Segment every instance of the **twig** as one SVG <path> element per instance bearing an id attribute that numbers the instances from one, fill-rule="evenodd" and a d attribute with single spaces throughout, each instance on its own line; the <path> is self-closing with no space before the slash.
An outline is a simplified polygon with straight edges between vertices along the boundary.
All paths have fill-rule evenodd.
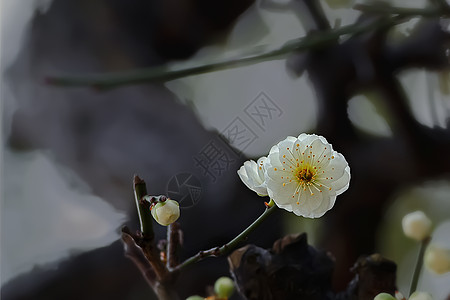
<path id="1" fill-rule="evenodd" d="M 195 255 L 187 259 L 182 263 L 172 269 L 173 273 L 179 271 L 207 257 L 216 257 L 220 256 L 225 255 L 236 248 L 239 244 L 241 242 L 248 237 L 248 235 L 276 209 L 276 207 L 272 206 L 266 208 L 262 215 L 257 219 L 248 227 L 237 236 L 229 242 L 223 246 L 219 247 L 212 248 L 208 250 L 199 252 Z"/>
<path id="2" fill-rule="evenodd" d="M 315 29 L 320 31 L 331 30 L 331 27 L 328 19 L 325 14 L 323 10 L 323 8 L 319 1 L 315 0 L 303 0 L 302 2 L 305 6 L 306 10 L 313 21 L 314 21 L 315 25 Z"/>
<path id="3" fill-rule="evenodd" d="M 143 198 L 147 195 L 146 183 L 135 174 L 133 181 L 134 190 L 136 206 L 137 207 L 142 235 L 142 239 L 136 241 L 139 246 L 143 249 L 143 252 L 149 261 L 156 275 L 158 283 L 159 282 L 166 280 L 168 272 L 161 260 L 160 261 L 159 253 L 156 248 L 154 241 L 153 222 L 150 211 L 150 203 Z"/>
<path id="4" fill-rule="evenodd" d="M 132 235 L 127 228 L 123 229 L 122 239 L 126 246 L 125 250 L 126 256 L 130 258 L 137 266 L 160 300 L 175 300 L 179 298 L 171 287 L 173 277 L 161 260 L 156 246 L 154 241 L 153 222 L 150 211 L 150 203 L 143 198 L 147 195 L 147 191 L 145 183 L 142 179 L 135 175 L 133 181 L 135 200 L 139 218 L 141 231 L 136 235 Z M 142 257 L 145 256 L 146 260 Z"/>
<path id="5" fill-rule="evenodd" d="M 153 241 L 154 237 L 153 227 L 153 223 L 152 218 L 150 212 L 150 206 L 148 202 L 143 199 L 147 194 L 146 183 L 140 178 L 135 174 L 133 181 L 135 199 L 136 207 L 138 212 L 140 225 L 140 229 L 144 238 Z"/>
<path id="6" fill-rule="evenodd" d="M 175 267 L 178 263 L 178 251 L 181 245 L 180 227 L 179 223 L 175 222 L 176 223 L 173 223 L 168 226 L 167 235 L 167 244 L 166 257 L 167 261 L 166 265 L 168 269 Z"/>
<path id="7" fill-rule="evenodd" d="M 398 15 L 404 17 L 431 17 L 442 16 L 442 17 L 450 15 L 450 10 L 448 6 L 444 6 L 424 8 L 409 8 L 397 7 L 382 5 L 355 4 L 353 8 L 360 11 L 367 13 L 381 14 L 388 15 Z"/>
<path id="8" fill-rule="evenodd" d="M 144 278 L 150 286 L 154 286 L 155 282 L 155 274 L 149 262 L 146 258 L 142 250 L 136 243 L 134 239 L 130 233 L 128 228 L 122 228 L 122 241 L 124 242 L 125 256 L 132 260 L 137 267 L 141 272 Z"/>

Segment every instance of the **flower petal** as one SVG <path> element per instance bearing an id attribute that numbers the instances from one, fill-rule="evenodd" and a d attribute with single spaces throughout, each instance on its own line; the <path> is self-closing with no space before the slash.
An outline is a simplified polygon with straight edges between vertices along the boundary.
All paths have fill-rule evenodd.
<path id="1" fill-rule="evenodd" d="M 261 182 L 264 182 L 265 180 L 265 167 L 264 167 L 267 160 L 267 158 L 265 157 L 260 157 L 262 158 L 258 159 L 257 165 L 258 169 L 257 168 L 258 173 L 258 177 L 261 178 Z"/>
<path id="2" fill-rule="evenodd" d="M 341 191 L 341 193 L 347 189 L 345 188 L 348 184 L 350 177 L 350 169 L 343 155 L 333 150 L 333 154 L 330 158 L 330 163 L 325 167 L 321 168 L 322 173 L 319 173 L 318 180 L 322 183 L 327 186 L 331 186 L 335 191 Z"/>
<path id="3" fill-rule="evenodd" d="M 324 144 L 328 144 L 329 145 L 328 141 L 322 136 L 320 136 L 313 134 L 307 134 L 303 133 L 298 136 L 298 140 L 305 144 L 311 144 L 314 140 L 318 139 L 319 140 Z"/>
<path id="4" fill-rule="evenodd" d="M 265 180 L 264 171 L 262 171 L 262 167 L 252 160 L 245 162 L 237 172 L 239 176 L 245 185 L 250 189 L 254 191 L 261 196 L 266 196 L 268 195 L 266 187 Z M 261 170 L 258 168 L 261 167 Z"/>
<path id="5" fill-rule="evenodd" d="M 244 162 L 244 164 L 245 170 L 249 179 L 249 181 L 253 186 L 261 184 L 262 179 L 261 181 L 259 178 L 257 170 L 258 167 L 256 162 L 252 160 Z"/>
<path id="6" fill-rule="evenodd" d="M 347 166 L 344 171 L 344 173 L 340 178 L 333 182 L 331 184 L 336 194 L 339 195 L 346 191 L 348 189 L 350 181 L 350 170 L 349 166 Z"/>
<path id="7" fill-rule="evenodd" d="M 313 214 L 312 216 L 311 200 L 309 191 L 306 191 L 302 190 L 299 198 L 298 199 L 298 204 L 292 204 L 293 210 L 294 213 L 299 216 L 307 217 L 310 218 L 315 216 Z M 318 203 L 321 203 L 323 199 L 319 199 L 316 197 L 317 200 L 319 200 Z M 319 197 L 322 198 L 322 194 L 320 194 Z"/>
<path id="8" fill-rule="evenodd" d="M 312 212 L 314 210 L 318 208 L 323 200 L 323 193 L 319 192 L 320 191 L 315 191 L 310 187 L 309 187 L 305 190 L 307 191 L 303 190 L 302 197 L 303 197 L 303 201 L 299 201 L 300 203 L 303 202 L 305 203 L 303 205 L 307 207 L 308 211 Z"/>
<path id="9" fill-rule="evenodd" d="M 250 190 L 252 185 L 250 184 L 248 176 L 244 165 L 240 167 L 240 168 L 237 172 L 240 178 L 245 185 L 246 185 Z"/>
<path id="10" fill-rule="evenodd" d="M 297 183 L 293 181 L 289 183 L 289 179 L 282 179 L 279 177 L 283 177 L 285 178 L 289 176 L 289 172 L 278 170 L 280 169 L 274 170 L 276 168 L 271 168 L 267 170 L 268 178 L 267 176 L 266 180 L 267 189 L 269 197 L 279 204 L 284 204 L 292 202 L 292 196 L 295 195 L 296 190 L 297 186 Z M 285 180 L 282 183 L 281 180 Z"/>
<path id="11" fill-rule="evenodd" d="M 329 210 L 334 206 L 336 199 L 336 194 L 331 192 L 330 194 L 328 191 L 324 191 L 328 193 L 326 196 L 324 193 L 324 199 L 319 207 L 317 208 L 312 212 L 313 218 L 318 218 L 322 216 Z"/>

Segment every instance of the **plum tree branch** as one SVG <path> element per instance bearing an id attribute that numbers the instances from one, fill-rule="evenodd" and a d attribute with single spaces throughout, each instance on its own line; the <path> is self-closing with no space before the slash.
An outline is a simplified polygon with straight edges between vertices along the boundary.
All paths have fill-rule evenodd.
<path id="1" fill-rule="evenodd" d="M 397 13 L 397 16 L 390 18 L 379 18 L 370 22 L 362 22 L 330 30 L 319 31 L 311 33 L 304 37 L 288 41 L 280 48 L 266 52 L 228 60 L 193 67 L 183 68 L 176 70 L 169 70 L 165 67 L 157 67 L 145 69 L 134 70 L 127 72 L 100 74 L 88 74 L 76 76 L 51 76 L 46 79 L 47 84 L 64 87 L 80 87 L 87 86 L 101 90 L 114 88 L 125 85 L 146 83 L 153 82 L 165 82 L 189 76 L 211 72 L 235 68 L 272 60 L 282 59 L 292 52 L 300 52 L 312 49 L 320 48 L 334 42 L 340 37 L 346 35 L 356 35 L 380 28 L 392 26 L 406 21 L 415 16 L 419 16 L 423 15 L 428 16 L 439 16 L 443 13 L 435 10 L 431 11 L 429 9 L 415 10 L 408 9 L 402 13 Z"/>

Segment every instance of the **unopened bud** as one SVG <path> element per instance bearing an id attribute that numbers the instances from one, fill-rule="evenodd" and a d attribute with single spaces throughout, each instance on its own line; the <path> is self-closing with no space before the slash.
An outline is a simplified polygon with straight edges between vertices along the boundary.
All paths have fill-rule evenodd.
<path id="1" fill-rule="evenodd" d="M 395 298 L 398 300 L 406 300 L 406 299 L 401 292 L 397 291 L 395 291 Z"/>
<path id="2" fill-rule="evenodd" d="M 410 295 L 409 300 L 433 300 L 433 299 L 430 294 L 422 292 L 420 292 L 416 291 Z"/>
<path id="3" fill-rule="evenodd" d="M 425 253 L 424 260 L 425 266 L 431 271 L 435 273 L 440 275 L 445 273 L 450 272 L 450 249 L 446 249 L 439 247 L 435 245 L 430 245 L 427 249 Z"/>
<path id="4" fill-rule="evenodd" d="M 430 236 L 431 230 L 431 226 L 432 224 L 430 219 L 421 211 L 415 211 L 404 216 L 402 222 L 403 231 L 406 236 L 418 241 L 422 241 L 426 238 Z"/>
<path id="5" fill-rule="evenodd" d="M 176 221 L 179 217 L 180 215 L 180 211 L 178 202 L 170 199 L 168 199 L 164 202 L 160 202 L 155 205 L 151 207 L 151 213 L 153 217 L 160 225 L 167 226 L 171 224 Z"/>
<path id="6" fill-rule="evenodd" d="M 191 296 L 185 299 L 188 300 L 203 300 L 206 298 L 196 295 L 192 295 L 194 296 Z"/>
<path id="7" fill-rule="evenodd" d="M 221 298 L 229 298 L 234 292 L 235 287 L 234 286 L 234 282 L 228 277 L 221 277 L 215 281 L 214 289 L 217 295 Z"/>
<path id="8" fill-rule="evenodd" d="M 396 300 L 396 298 L 395 298 L 391 295 L 387 293 L 381 293 L 376 296 L 375 296 L 374 300 Z"/>

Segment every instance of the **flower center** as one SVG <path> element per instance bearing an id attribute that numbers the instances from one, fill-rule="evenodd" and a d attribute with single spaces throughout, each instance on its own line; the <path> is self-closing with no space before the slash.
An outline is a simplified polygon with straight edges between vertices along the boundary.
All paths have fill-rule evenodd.
<path id="1" fill-rule="evenodd" d="M 314 173 L 308 168 L 300 168 L 302 169 L 298 169 L 297 168 L 296 177 L 300 184 L 301 183 L 309 183 L 312 179 L 313 181 Z"/>

